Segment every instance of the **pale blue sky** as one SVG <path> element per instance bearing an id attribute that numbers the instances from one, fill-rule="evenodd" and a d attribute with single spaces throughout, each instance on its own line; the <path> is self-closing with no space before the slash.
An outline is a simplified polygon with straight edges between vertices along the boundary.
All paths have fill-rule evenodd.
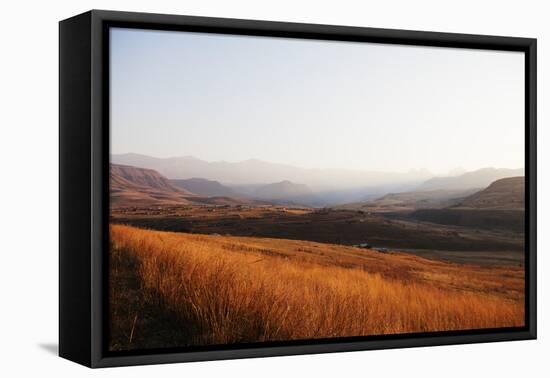
<path id="1" fill-rule="evenodd" d="M 491 166 L 515 168 L 524 167 L 524 53 L 305 40 L 113 28 L 111 32 L 111 153 L 131 152 L 160 157 L 191 155 L 209 161 L 239 161 L 252 158 L 310 168 L 346 168 L 366 170 L 401 171 L 424 168 L 436 173 L 445 173 L 458 166 L 468 170 Z"/>

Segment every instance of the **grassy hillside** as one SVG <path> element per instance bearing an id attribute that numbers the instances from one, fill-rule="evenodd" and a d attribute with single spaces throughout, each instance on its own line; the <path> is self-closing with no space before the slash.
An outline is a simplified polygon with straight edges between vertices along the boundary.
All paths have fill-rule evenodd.
<path id="1" fill-rule="evenodd" d="M 525 180 L 523 176 L 520 177 L 512 177 L 498 180 L 494 182 L 485 189 L 465 198 L 458 206 L 459 207 L 482 209 L 497 209 L 501 210 L 512 209 L 516 209 L 525 210 Z"/>
<path id="2" fill-rule="evenodd" d="M 154 170 L 122 165 L 110 164 L 110 198 L 112 206 L 121 206 L 119 207 L 142 205 L 148 206 L 157 205 L 164 205 L 187 204 L 190 202 L 185 198 L 194 195 L 190 192 L 176 187 L 169 182 L 170 181 Z"/>
<path id="3" fill-rule="evenodd" d="M 351 247 L 295 240 L 186 234 L 145 230 L 121 225 L 111 225 L 110 286 L 110 350 L 304 339 L 517 326 L 524 324 L 523 270 L 515 267 L 489 268 L 443 263 L 399 253 L 387 254 Z"/>

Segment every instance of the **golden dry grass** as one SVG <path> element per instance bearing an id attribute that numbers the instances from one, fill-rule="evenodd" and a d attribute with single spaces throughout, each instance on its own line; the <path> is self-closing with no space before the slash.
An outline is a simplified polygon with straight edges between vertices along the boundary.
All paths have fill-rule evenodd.
<path id="1" fill-rule="evenodd" d="M 112 224 L 111 231 L 111 349 L 160 346 L 164 343 L 181 346 L 321 338 L 520 326 L 524 325 L 523 272 L 518 268 L 486 268 L 443 263 L 403 254 L 385 254 L 343 246 L 293 240 L 202 235 L 153 231 Z M 150 341 L 152 335 L 171 334 L 171 341 L 162 340 Z M 152 324 L 158 330 L 143 337 Z M 162 316 L 151 315 L 152 307 Z"/>

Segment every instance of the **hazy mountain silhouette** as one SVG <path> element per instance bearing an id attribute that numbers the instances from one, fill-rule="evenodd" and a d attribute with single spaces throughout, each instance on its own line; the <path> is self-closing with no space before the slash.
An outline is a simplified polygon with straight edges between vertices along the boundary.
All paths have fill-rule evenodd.
<path id="1" fill-rule="evenodd" d="M 169 180 L 173 185 L 181 189 L 187 190 L 198 195 L 211 197 L 214 196 L 221 196 L 234 197 L 238 195 L 234 190 L 228 187 L 223 185 L 217 181 L 213 180 L 209 180 L 201 178 L 191 178 L 189 179 L 181 179 Z"/>
<path id="2" fill-rule="evenodd" d="M 112 155 L 111 159 L 113 163 L 130 165 L 153 169 L 171 179 L 188 179 L 196 177 L 217 181 L 225 185 L 236 185 L 265 184 L 286 181 L 308 185 L 313 191 L 358 187 L 375 186 L 404 183 L 417 185 L 432 176 L 428 171 L 418 170 L 405 173 L 369 171 L 363 171 L 343 169 L 318 169 L 302 168 L 284 164 L 272 163 L 254 159 L 237 162 L 209 162 L 190 156 L 167 158 L 158 158 L 132 153 L 127 154 Z"/>
<path id="3" fill-rule="evenodd" d="M 254 197 L 262 199 L 279 201 L 283 200 L 293 202 L 303 202 L 305 203 L 311 201 L 313 193 L 307 185 L 293 183 L 287 180 L 279 182 L 261 186 L 254 191 Z"/>

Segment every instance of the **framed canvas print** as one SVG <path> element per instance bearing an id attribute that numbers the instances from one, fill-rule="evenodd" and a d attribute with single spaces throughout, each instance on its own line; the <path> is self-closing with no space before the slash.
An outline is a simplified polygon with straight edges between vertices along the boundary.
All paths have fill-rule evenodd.
<path id="1" fill-rule="evenodd" d="M 60 356 L 91 367 L 160 363 L 528 339 L 536 338 L 536 43 L 535 39 L 101 11 L 92 11 L 60 22 Z"/>

